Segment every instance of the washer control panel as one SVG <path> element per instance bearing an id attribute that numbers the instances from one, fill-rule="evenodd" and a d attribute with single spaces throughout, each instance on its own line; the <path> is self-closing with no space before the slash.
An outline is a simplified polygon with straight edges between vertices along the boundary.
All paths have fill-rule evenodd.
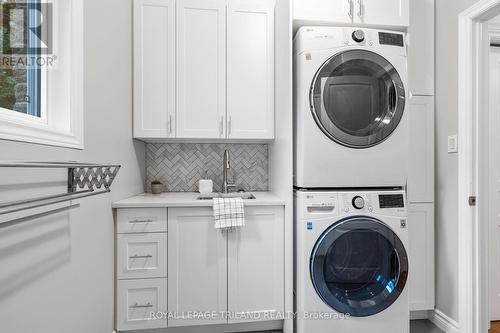
<path id="1" fill-rule="evenodd" d="M 375 214 L 397 216 L 406 216 L 406 205 L 405 192 L 401 190 L 395 190 L 393 191 L 378 191 L 348 192 L 298 191 L 295 193 L 296 199 L 296 207 L 300 218 L 323 218 L 344 215 L 357 215 L 364 214 L 368 215 Z"/>

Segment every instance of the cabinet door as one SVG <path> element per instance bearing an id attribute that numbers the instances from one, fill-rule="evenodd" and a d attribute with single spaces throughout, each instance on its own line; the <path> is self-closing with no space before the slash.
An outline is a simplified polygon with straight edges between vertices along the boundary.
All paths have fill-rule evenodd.
<path id="1" fill-rule="evenodd" d="M 316 21 L 336 23 L 344 23 L 348 24 L 352 23 L 353 13 L 353 0 L 332 0 L 328 1 L 322 0 L 293 0 L 294 8 L 293 15 L 295 20 L 303 21 L 303 23 Z"/>
<path id="2" fill-rule="evenodd" d="M 175 136 L 175 110 L 176 106 L 175 85 L 175 0 L 134 0 L 134 138 L 163 138 Z"/>
<path id="3" fill-rule="evenodd" d="M 413 95 L 434 95 L 434 75 L 435 71 L 434 64 L 434 0 L 412 0 L 410 3 L 410 16 L 409 39 L 408 62 L 409 80 L 410 90 Z"/>
<path id="4" fill-rule="evenodd" d="M 274 139 L 274 0 L 258 0 L 254 1 L 242 0 L 231 0 L 228 6 L 227 47 L 227 74 L 228 78 L 227 87 L 227 104 L 228 118 L 227 129 L 229 138 L 244 139 Z"/>
<path id="5" fill-rule="evenodd" d="M 167 328 L 167 322 L 166 318 L 152 316 L 152 313 L 163 313 L 167 312 L 167 279 L 139 279 L 137 280 L 119 280 L 117 283 L 117 302 L 116 306 L 117 316 L 117 330 L 122 331 L 159 328 Z"/>
<path id="6" fill-rule="evenodd" d="M 230 318 L 228 323 L 237 323 L 262 320 L 266 320 L 266 313 L 271 315 L 284 311 L 284 207 L 255 207 L 246 209 L 245 215 L 246 223 L 245 227 L 228 232 L 228 312 L 236 314 L 235 318 Z"/>
<path id="7" fill-rule="evenodd" d="M 418 202 L 425 202 L 429 203 L 434 201 L 434 148 L 435 137 L 434 132 L 434 98 L 431 96 L 413 96 L 410 101 L 409 114 L 409 126 L 410 130 L 409 140 L 410 150 L 409 159 L 408 192 L 409 202 L 417 203 Z"/>
<path id="8" fill-rule="evenodd" d="M 169 319 L 169 327 L 205 325 L 227 323 L 226 319 L 219 315 L 212 318 L 191 318 L 181 315 L 196 312 L 214 312 L 218 313 L 227 311 L 227 239 L 225 233 L 214 228 L 212 208 L 184 208 L 180 209 L 169 209 L 168 214 L 169 231 L 168 236 L 168 287 L 169 291 L 168 300 L 168 312 L 179 314 L 178 318 Z"/>
<path id="9" fill-rule="evenodd" d="M 167 277 L 167 233 L 146 233 L 144 234 L 117 234 L 117 270 L 116 274 L 118 279 L 144 278 L 156 278 Z"/>
<path id="10" fill-rule="evenodd" d="M 409 26 L 409 0 L 353 0 L 354 4 L 354 23 L 384 26 L 394 26 L 405 27 Z"/>
<path id="11" fill-rule="evenodd" d="M 409 256 L 410 268 L 409 279 L 410 309 L 412 311 L 434 310 L 434 302 L 435 295 L 434 291 L 435 287 L 435 263 L 434 254 L 435 250 L 434 241 L 434 204 L 410 204 L 408 211 L 408 229 L 410 244 Z"/>
<path id="12" fill-rule="evenodd" d="M 177 84 L 178 94 L 177 133 L 179 138 L 225 138 L 226 91 L 226 0 L 178 0 L 177 5 L 177 47 L 178 70 Z"/>

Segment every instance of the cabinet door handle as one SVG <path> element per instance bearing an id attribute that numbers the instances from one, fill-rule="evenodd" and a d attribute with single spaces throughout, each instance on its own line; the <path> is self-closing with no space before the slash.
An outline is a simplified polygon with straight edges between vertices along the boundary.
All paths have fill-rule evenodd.
<path id="1" fill-rule="evenodd" d="M 220 136 L 223 136 L 223 130 L 224 122 L 224 118 L 225 117 L 221 116 L 219 122 L 219 130 Z"/>
<path id="2" fill-rule="evenodd" d="M 363 2 L 362 0 L 358 0 L 358 17 L 361 18 L 363 17 Z"/>
<path id="3" fill-rule="evenodd" d="M 129 221 L 128 223 L 132 224 L 139 223 L 148 223 L 155 222 L 151 219 L 140 220 L 136 219 L 136 220 Z"/>
<path id="4" fill-rule="evenodd" d="M 352 0 L 346 0 L 347 2 L 347 4 L 348 8 L 347 13 L 350 18 L 352 18 L 353 13 L 351 12 L 353 11 L 352 6 Z"/>
<path id="5" fill-rule="evenodd" d="M 232 133 L 232 116 L 229 116 L 228 125 L 228 135 L 231 135 Z"/>
<path id="6" fill-rule="evenodd" d="M 145 259 L 152 258 L 153 256 L 149 254 L 147 255 L 137 255 L 129 256 L 129 259 Z"/>
<path id="7" fill-rule="evenodd" d="M 169 115 L 169 134 L 172 134 L 173 132 L 173 119 L 172 115 Z"/>
<path id="8" fill-rule="evenodd" d="M 143 305 L 138 305 L 140 304 L 136 303 L 133 305 L 129 306 L 130 309 L 145 308 L 152 308 L 153 306 L 149 301 L 148 303 Z"/>

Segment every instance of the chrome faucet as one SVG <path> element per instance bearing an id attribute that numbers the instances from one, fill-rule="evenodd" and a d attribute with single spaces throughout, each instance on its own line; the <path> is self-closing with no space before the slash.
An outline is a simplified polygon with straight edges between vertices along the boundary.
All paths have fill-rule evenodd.
<path id="1" fill-rule="evenodd" d="M 228 172 L 231 168 L 229 151 L 225 150 L 224 154 L 223 165 L 223 178 L 222 189 L 222 193 L 229 193 L 229 188 L 237 186 L 233 183 L 229 183 L 228 180 Z"/>

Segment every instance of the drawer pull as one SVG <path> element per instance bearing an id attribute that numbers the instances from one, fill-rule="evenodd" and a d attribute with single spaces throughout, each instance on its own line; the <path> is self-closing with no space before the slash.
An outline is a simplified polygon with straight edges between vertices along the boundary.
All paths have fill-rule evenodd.
<path id="1" fill-rule="evenodd" d="M 138 220 L 133 220 L 128 222 L 132 224 L 139 223 L 150 223 L 155 222 L 151 219 L 141 220 L 136 219 Z"/>
<path id="2" fill-rule="evenodd" d="M 141 255 L 143 256 L 139 255 L 129 256 L 129 259 L 143 259 L 152 258 L 153 256 L 149 254 L 147 255 Z"/>
<path id="3" fill-rule="evenodd" d="M 129 306 L 130 309 L 145 308 L 152 308 L 153 306 L 149 301 L 148 303 L 144 305 L 140 305 L 137 303 L 133 304 L 135 305 Z"/>

